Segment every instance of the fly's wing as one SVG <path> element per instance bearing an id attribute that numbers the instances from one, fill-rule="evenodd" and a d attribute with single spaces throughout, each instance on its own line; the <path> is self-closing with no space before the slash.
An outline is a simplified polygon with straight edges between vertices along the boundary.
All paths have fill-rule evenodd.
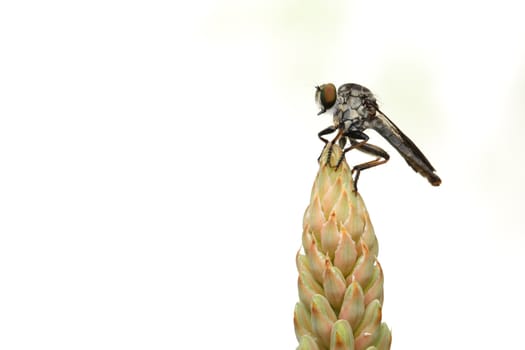
<path id="1" fill-rule="evenodd" d="M 376 115 L 368 120 L 368 126 L 376 131 L 384 137 L 403 157 L 409 165 L 412 168 L 426 178 L 434 186 L 439 186 L 442 180 L 435 174 L 435 170 L 428 160 L 412 141 L 404 134 L 401 131 L 388 117 L 378 110 L 377 111 Z"/>

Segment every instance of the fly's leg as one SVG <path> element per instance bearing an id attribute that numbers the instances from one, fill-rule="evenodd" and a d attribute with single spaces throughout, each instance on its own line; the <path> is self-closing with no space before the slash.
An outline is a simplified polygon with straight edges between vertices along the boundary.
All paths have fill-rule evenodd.
<path id="1" fill-rule="evenodd" d="M 359 177 L 361 171 L 367 169 L 386 163 L 390 157 L 386 151 L 377 146 L 370 144 L 359 142 L 355 142 L 352 146 L 356 146 L 355 148 L 365 153 L 376 156 L 378 157 L 374 160 L 357 165 L 353 167 L 352 172 L 356 173 L 354 180 L 354 188 L 357 193 L 357 184 Z"/>
<path id="2" fill-rule="evenodd" d="M 362 145 L 363 145 L 367 142 L 369 138 L 368 135 L 367 135 L 360 131 L 353 130 L 347 132 L 343 134 L 345 138 L 348 137 L 351 143 L 351 146 L 343 150 L 342 154 L 336 165 L 336 170 L 340 166 L 345 157 L 345 154 L 349 151 L 353 149 L 358 148 Z M 363 141 L 356 141 L 356 139 L 360 139 Z"/>
<path id="3" fill-rule="evenodd" d="M 326 139 L 322 137 L 322 136 L 335 132 L 338 128 L 335 126 L 330 126 L 318 133 L 318 137 L 326 144 L 325 147 L 329 147 L 328 151 L 327 152 L 327 162 L 329 166 L 331 166 L 330 161 L 332 153 L 332 148 L 335 141 L 342 135 L 342 131 L 339 132 L 334 139 L 330 142 Z M 321 154 L 318 158 L 318 162 L 319 162 L 324 151 L 324 148 L 322 152 Z"/>
<path id="4" fill-rule="evenodd" d="M 330 126 L 323 130 L 318 133 L 318 137 L 326 144 L 328 144 L 329 141 L 326 139 L 322 137 L 322 136 L 333 133 L 334 132 L 338 129 L 337 128 L 336 126 Z"/>

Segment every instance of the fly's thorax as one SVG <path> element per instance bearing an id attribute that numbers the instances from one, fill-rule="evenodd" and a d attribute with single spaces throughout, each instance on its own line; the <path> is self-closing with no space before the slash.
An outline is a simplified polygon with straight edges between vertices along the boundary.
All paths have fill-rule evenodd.
<path id="1" fill-rule="evenodd" d="M 356 110 L 360 117 L 366 118 L 371 115 L 375 114 L 375 110 L 374 106 L 378 105 L 374 97 L 363 97 L 365 96 L 358 97 L 353 96 L 348 98 L 348 104 L 351 109 Z"/>
<path id="2" fill-rule="evenodd" d="M 345 84 L 339 87 L 338 92 L 338 101 L 341 101 L 346 104 L 351 108 L 357 110 L 363 116 L 362 108 L 377 105 L 375 97 L 369 89 L 363 86 L 352 83 L 348 83 L 350 84 Z"/>
<path id="3" fill-rule="evenodd" d="M 333 119 L 334 125 L 339 126 L 342 124 L 345 117 L 345 115 L 349 109 L 349 107 L 345 102 L 338 99 L 338 102 L 336 103 L 335 108 L 333 112 Z"/>
<path id="4" fill-rule="evenodd" d="M 334 112 L 333 117 L 334 126 L 342 127 L 346 130 L 353 124 L 357 123 L 365 117 L 365 115 L 361 115 L 358 109 L 351 108 L 349 104 L 341 103 L 336 105 L 338 106 Z"/>
<path id="5" fill-rule="evenodd" d="M 361 85 L 353 83 L 347 83 L 349 84 L 344 84 L 340 86 L 337 92 L 339 96 L 346 96 L 347 98 L 352 97 L 368 98 L 372 97 L 373 99 L 373 95 L 371 91 L 367 88 Z"/>
<path id="6" fill-rule="evenodd" d="M 359 107 L 363 105 L 363 99 L 360 97 L 350 96 L 348 99 L 348 103 L 351 109 L 358 109 Z"/>

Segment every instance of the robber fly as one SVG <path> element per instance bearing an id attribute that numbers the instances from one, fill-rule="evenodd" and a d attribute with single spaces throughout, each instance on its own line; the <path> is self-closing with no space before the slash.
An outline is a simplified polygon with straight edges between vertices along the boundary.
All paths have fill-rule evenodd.
<path id="1" fill-rule="evenodd" d="M 369 137 L 363 132 L 367 129 L 373 129 L 383 136 L 403 157 L 411 168 L 423 176 L 434 186 L 439 186 L 442 180 L 435 174 L 435 170 L 428 160 L 412 141 L 383 113 L 379 109 L 375 97 L 369 89 L 357 84 L 350 83 L 340 86 L 337 92 L 335 86 L 330 83 L 316 87 L 315 101 L 321 109 L 318 115 L 332 111 L 334 124 L 318 133 L 319 138 L 328 145 L 329 141 L 322 136 L 338 131 L 337 135 L 330 145 L 337 141 L 344 151 L 336 166 L 338 168 L 344 157 L 345 153 L 353 149 L 357 149 L 363 152 L 378 157 L 371 161 L 354 166 L 353 171 L 356 172 L 354 183 L 357 190 L 357 183 L 361 171 L 387 162 L 390 157 L 384 150 L 377 146 L 367 143 Z M 350 146 L 345 149 L 346 141 L 350 142 Z"/>

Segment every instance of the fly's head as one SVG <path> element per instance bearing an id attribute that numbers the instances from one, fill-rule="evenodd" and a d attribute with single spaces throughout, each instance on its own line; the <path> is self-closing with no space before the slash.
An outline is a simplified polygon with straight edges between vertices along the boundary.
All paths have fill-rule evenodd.
<path id="1" fill-rule="evenodd" d="M 337 91 L 335 85 L 331 83 L 327 83 L 329 84 L 324 84 L 316 87 L 315 100 L 317 104 L 320 109 L 319 115 L 324 113 L 335 105 L 337 98 Z"/>

